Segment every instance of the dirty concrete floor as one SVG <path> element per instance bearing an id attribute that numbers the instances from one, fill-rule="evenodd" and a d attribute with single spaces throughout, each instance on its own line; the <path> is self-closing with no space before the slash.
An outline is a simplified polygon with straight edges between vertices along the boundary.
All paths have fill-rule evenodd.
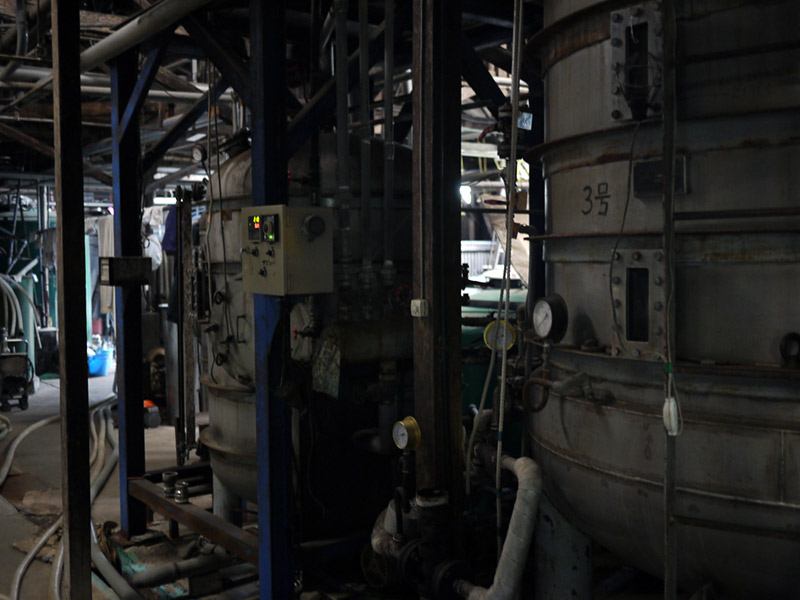
<path id="1" fill-rule="evenodd" d="M 39 536 L 57 517 L 58 510 L 51 500 L 60 501 L 61 474 L 60 423 L 54 422 L 32 433 L 19 446 L 11 472 L 0 493 L 0 595 L 9 593 L 15 570 L 24 557 L 24 553 L 12 547 L 13 543 Z M 59 412 L 60 392 L 58 380 L 42 380 L 38 392 L 31 396 L 29 410 L 21 411 L 15 406 L 10 412 L 2 413 L 12 421 L 13 432 L 0 442 L 0 459 L 4 459 L 7 448 L 15 436 L 27 426 Z M 174 435 L 173 427 L 162 427 L 145 430 L 147 469 L 164 468 L 175 464 Z M 29 568 L 22 585 L 20 597 L 24 600 L 49 598 L 51 565 L 36 559 Z M 93 508 L 94 522 L 119 521 L 119 474 L 116 468 Z M 108 375 L 89 379 L 89 399 L 91 405 L 111 393 L 114 379 L 113 369 Z M 35 494 L 30 494 L 25 507 L 22 500 L 27 492 L 54 490 L 42 496 L 38 507 L 30 507 L 30 501 Z M 36 512 L 51 513 L 37 515 L 25 513 L 31 508 Z M 107 597 L 96 589 L 94 598 Z M 107 445 L 107 456 L 112 451 Z"/>

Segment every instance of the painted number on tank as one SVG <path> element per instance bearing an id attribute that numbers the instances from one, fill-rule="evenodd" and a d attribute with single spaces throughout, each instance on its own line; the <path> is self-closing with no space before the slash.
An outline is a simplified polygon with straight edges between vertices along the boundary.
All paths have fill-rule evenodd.
<path id="1" fill-rule="evenodd" d="M 608 211 L 610 195 L 608 191 L 608 185 L 605 181 L 597 184 L 596 192 L 591 186 L 586 186 L 582 189 L 585 195 L 584 199 L 585 205 L 581 212 L 585 215 L 593 213 L 602 216 L 606 216 Z"/>

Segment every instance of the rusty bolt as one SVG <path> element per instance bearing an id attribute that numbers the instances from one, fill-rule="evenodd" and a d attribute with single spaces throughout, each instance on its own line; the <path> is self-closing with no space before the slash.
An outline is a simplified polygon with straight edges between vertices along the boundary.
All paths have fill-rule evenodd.
<path id="1" fill-rule="evenodd" d="M 613 13 L 611 17 L 612 21 L 613 22 L 618 23 L 622 21 L 623 20 L 623 16 L 619 13 Z"/>
<path id="2" fill-rule="evenodd" d="M 618 38 L 612 38 L 611 41 L 611 45 L 614 47 L 621 47 L 622 45 L 622 40 Z"/>
<path id="3" fill-rule="evenodd" d="M 621 111 L 617 110 L 613 110 L 611 114 L 612 118 L 616 120 L 620 119 L 622 116 L 622 115 Z"/>
<path id="4" fill-rule="evenodd" d="M 655 276 L 654 282 L 656 285 L 661 286 L 663 283 L 663 278 L 659 276 L 657 276 L 656 278 Z"/>
<path id="5" fill-rule="evenodd" d="M 618 276 L 614 276 L 612 279 L 612 283 L 615 285 L 619 285 L 621 282 L 621 278 Z"/>
<path id="6" fill-rule="evenodd" d="M 656 253 L 655 257 L 658 262 L 662 262 L 664 258 L 664 257 L 663 253 L 659 252 L 657 253 Z"/>
<path id="7" fill-rule="evenodd" d="M 641 260 L 642 256 L 641 253 L 637 251 L 638 252 L 634 252 L 632 256 L 633 260 L 637 261 Z"/>
<path id="8" fill-rule="evenodd" d="M 657 311 L 661 311 L 663 308 L 663 303 L 659 301 L 654 304 L 654 309 Z"/>

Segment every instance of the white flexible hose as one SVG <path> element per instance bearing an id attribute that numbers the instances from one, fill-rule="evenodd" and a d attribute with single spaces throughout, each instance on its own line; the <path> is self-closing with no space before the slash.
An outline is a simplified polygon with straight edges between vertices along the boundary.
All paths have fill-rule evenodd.
<path id="1" fill-rule="evenodd" d="M 0 283 L 2 283 L 8 291 L 10 299 L 16 312 L 16 324 L 18 329 L 13 330 L 15 335 L 17 330 L 22 330 L 23 326 L 23 320 L 21 308 L 19 301 L 13 289 L 6 279 L 0 278 Z"/>
<path id="2" fill-rule="evenodd" d="M 3 275 L 3 278 L 16 287 L 29 304 L 34 318 L 35 324 L 34 331 L 36 338 L 38 348 L 42 347 L 39 329 L 41 326 L 41 321 L 38 312 L 38 310 L 33 300 L 21 284 L 18 283 L 14 278 L 7 275 Z M 20 321 L 22 321 L 21 306 L 20 308 Z"/>
<path id="3" fill-rule="evenodd" d="M 15 335 L 17 323 L 17 312 L 14 303 L 15 296 L 6 282 L 0 278 L 0 287 L 4 295 L 4 305 L 7 322 L 9 326 L 8 332 L 10 336 Z"/>
<path id="4" fill-rule="evenodd" d="M 9 418 L 3 415 L 0 415 L 0 440 L 4 439 L 13 429 L 12 424 Z"/>
<path id="5" fill-rule="evenodd" d="M 50 537 L 55 534 L 62 522 L 62 517 L 59 517 L 55 523 L 46 531 L 29 553 L 25 557 L 16 570 L 12 584 L 11 600 L 18 600 L 22 579 L 29 565 Z M 17 449 L 21 442 L 30 434 L 44 426 L 54 422 L 60 420 L 60 413 L 39 421 L 27 427 L 14 439 L 8 451 L 5 462 L 0 470 L 0 487 L 5 482 Z M 116 394 L 111 394 L 89 408 L 96 409 L 116 399 Z"/>

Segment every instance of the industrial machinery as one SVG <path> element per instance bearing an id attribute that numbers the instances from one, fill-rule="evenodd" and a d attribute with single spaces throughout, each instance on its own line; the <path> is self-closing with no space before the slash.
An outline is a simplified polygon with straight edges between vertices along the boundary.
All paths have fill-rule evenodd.
<path id="1" fill-rule="evenodd" d="M 548 229 L 536 241 L 542 244 L 547 272 L 547 294 L 560 296 L 556 308 L 545 300 L 535 305 L 533 320 L 553 387 L 530 386 L 529 440 L 552 500 L 578 527 L 626 561 L 658 576 L 675 560 L 679 584 L 690 590 L 713 581 L 727 598 L 791 598 L 798 588 L 800 510 L 796 466 L 800 426 L 796 343 L 800 320 L 795 301 L 800 292 L 798 222 L 800 211 L 792 167 L 800 159 L 795 18 L 800 14 L 799 2 L 675 2 L 675 23 L 664 22 L 663 3 L 568 2 L 544 1 L 545 26 L 527 49 L 541 57 L 546 91 L 546 142 L 528 155 L 532 163 L 542 160 L 546 182 Z M 579 388 L 559 393 L 552 388 L 579 373 L 590 380 L 591 397 Z M 665 176 L 674 175 L 674 206 L 665 203 Z M 665 550 L 665 517 L 677 534 Z M 676 81 L 670 84 L 664 65 L 674 65 Z M 665 444 L 664 427 L 673 438 Z"/>
<path id="2" fill-rule="evenodd" d="M 26 410 L 28 406 L 28 395 L 34 373 L 32 364 L 28 356 L 27 339 L 10 339 L 6 328 L 2 327 L 0 331 L 0 410 L 7 411 L 11 410 L 11 402 L 15 401 L 21 410 Z M 24 349 L 20 351 L 16 349 L 17 344 L 24 345 Z"/>

